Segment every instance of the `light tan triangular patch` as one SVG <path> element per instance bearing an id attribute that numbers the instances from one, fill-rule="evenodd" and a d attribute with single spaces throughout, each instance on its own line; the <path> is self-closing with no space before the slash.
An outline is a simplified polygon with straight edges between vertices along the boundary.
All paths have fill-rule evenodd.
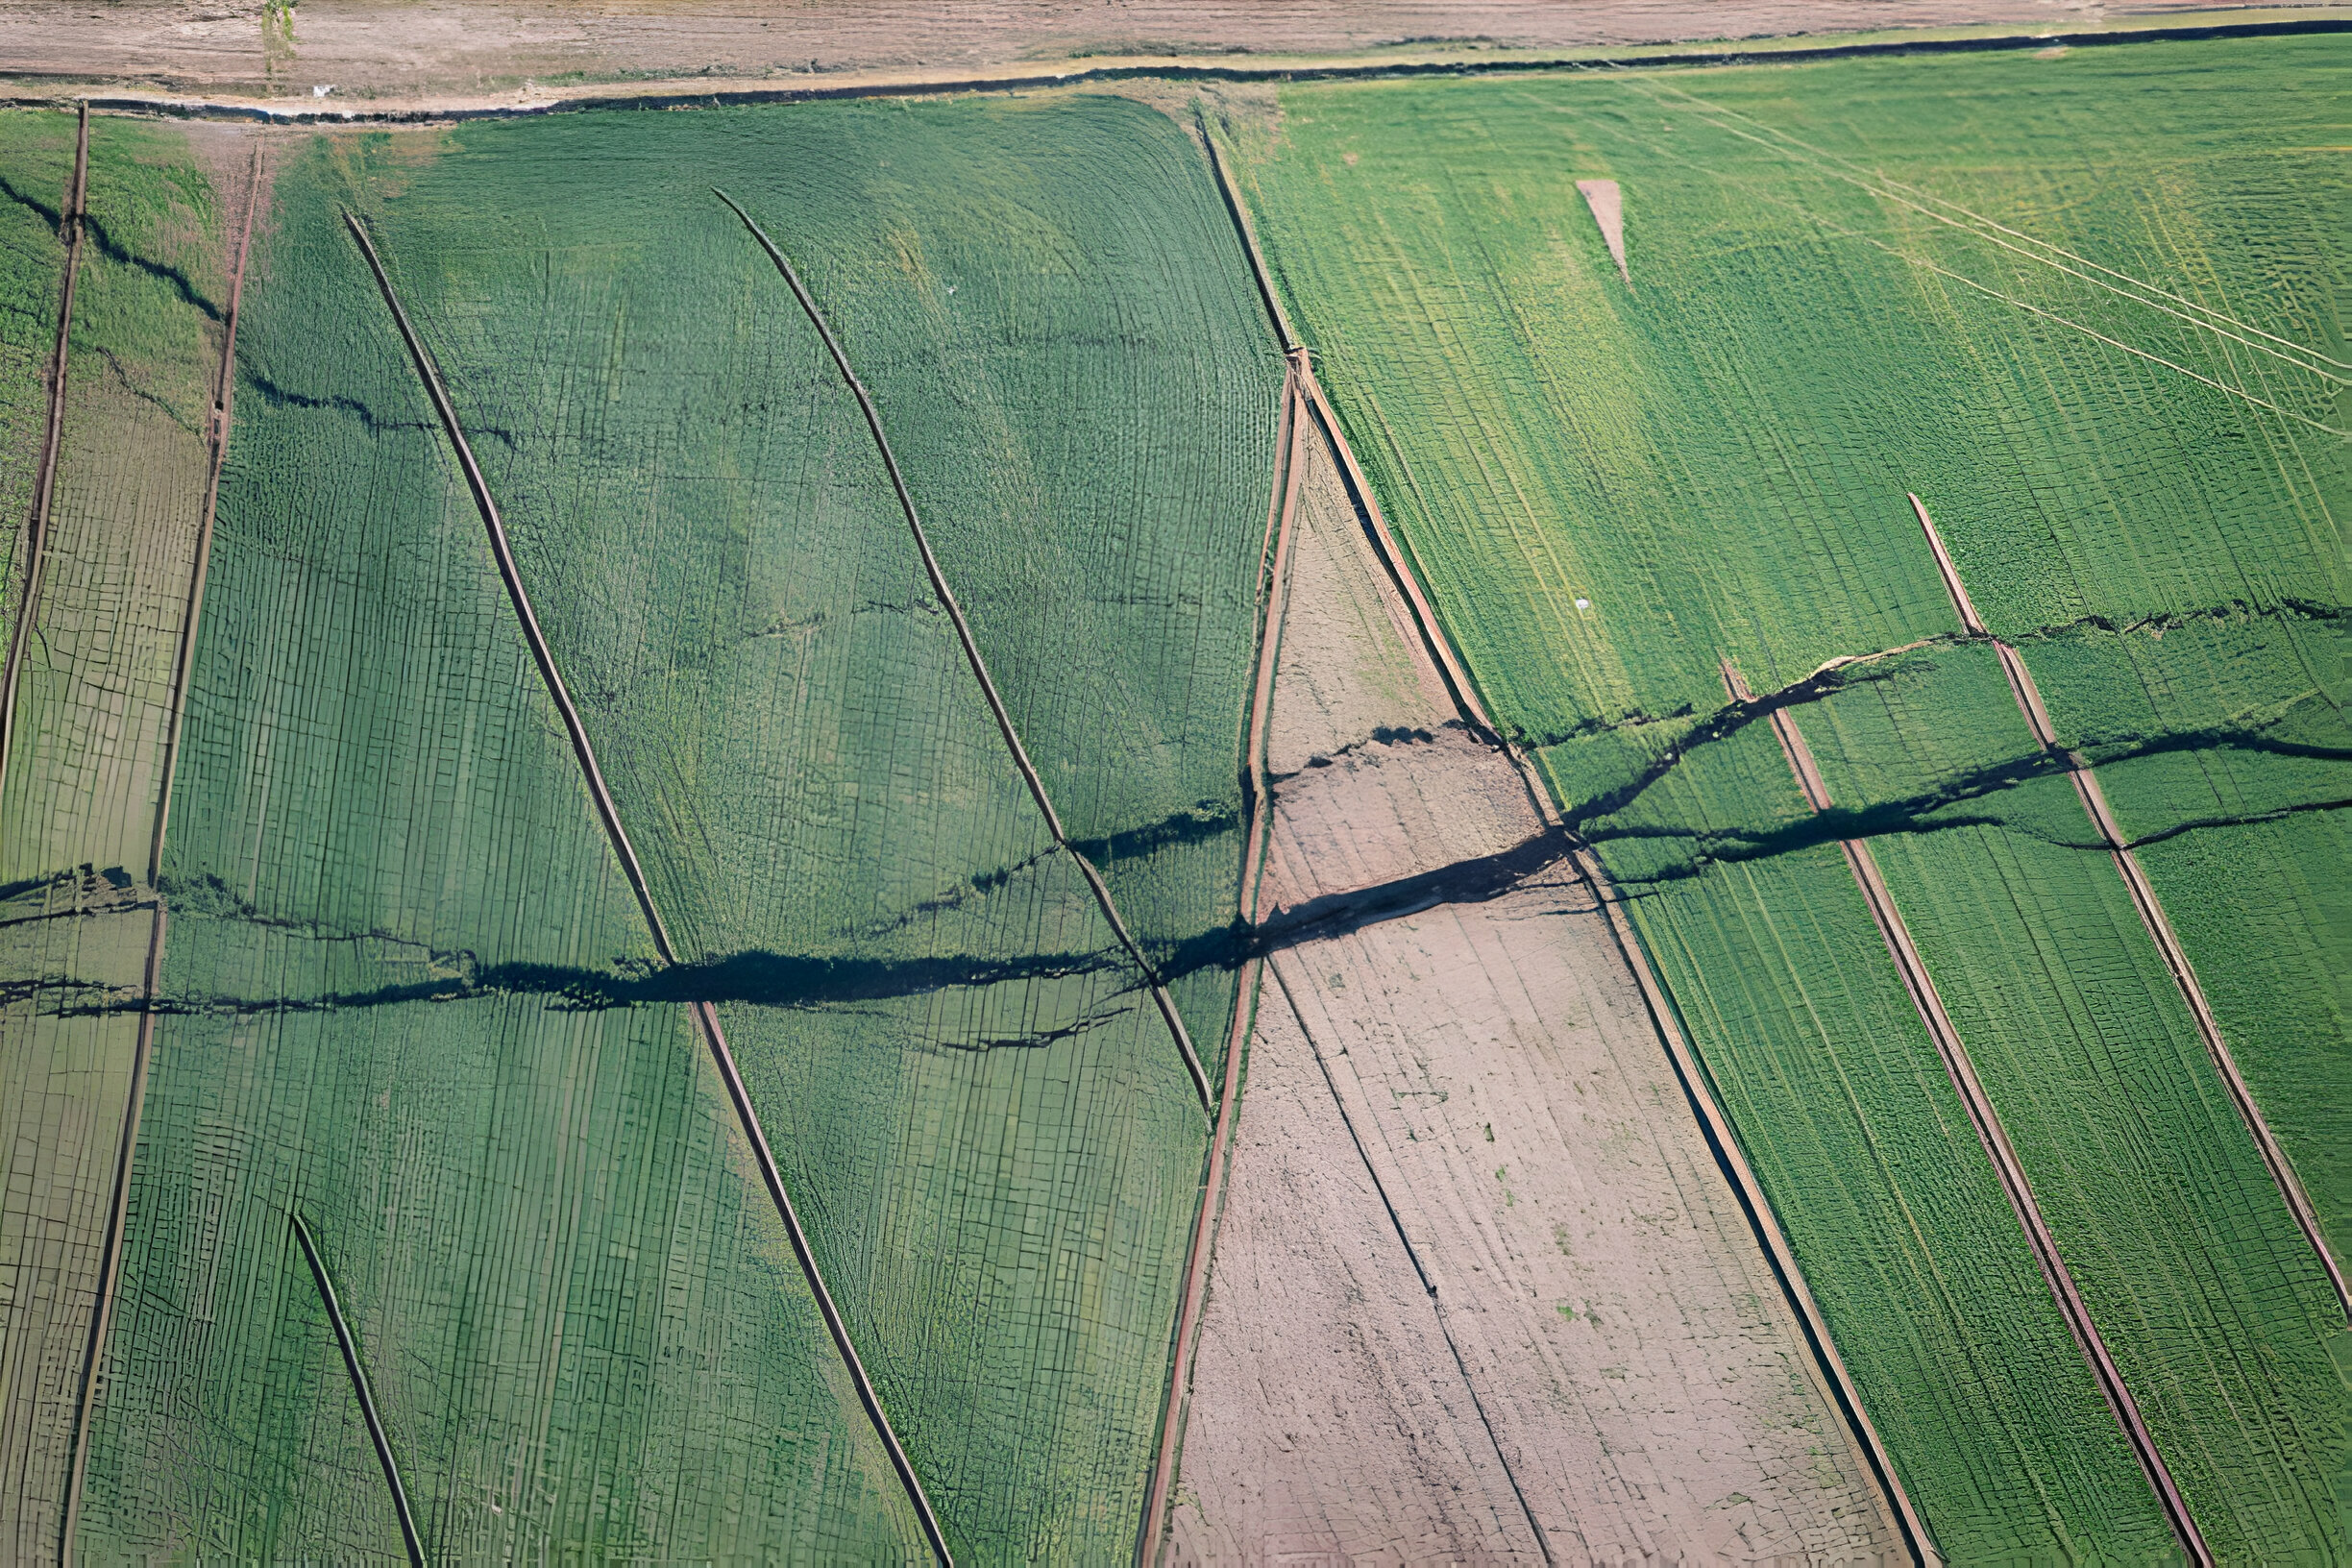
<path id="1" fill-rule="evenodd" d="M 1624 242 L 1622 195 L 1618 183 L 1613 180 L 1585 180 L 1577 182 L 1577 186 L 1586 201 L 1624 280 L 1629 283 Z"/>

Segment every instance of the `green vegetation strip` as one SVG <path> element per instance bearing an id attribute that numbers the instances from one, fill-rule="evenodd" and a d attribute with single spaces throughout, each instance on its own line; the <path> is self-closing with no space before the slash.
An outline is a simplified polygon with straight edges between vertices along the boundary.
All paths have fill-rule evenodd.
<path id="1" fill-rule="evenodd" d="M 2094 771 L 2080 755 L 2061 746 L 2033 677 L 2020 653 L 2006 642 L 1990 640 L 2021 714 L 2043 750 L 2062 760 L 2070 780 L 2130 893 L 2132 900 L 2175 982 L 2235 1105 L 2282 1196 L 2328 1277 L 2346 1319 L 2352 1322 L 2352 1293 L 2325 1237 L 2316 1213 L 2254 1098 L 2158 899 L 2114 817 Z M 1923 529 L 1966 631 L 1990 639 L 1924 504 L 1913 494 L 1907 497 Z"/>
<path id="2" fill-rule="evenodd" d="M 1929 976 L 1866 842 L 1845 839 L 1839 845 L 1894 962 L 2012 1205 L 2055 1299 L 2183 1547 L 2193 1562 L 2210 1565 L 2214 1560 L 2128 1386 L 2093 1317 L 2046 1223 L 2015 1150 Z M 1834 802 L 1793 715 L 1786 708 L 1775 708 L 1768 718 L 1801 793 L 1815 813 L 1829 811 Z M 1754 700 L 1735 667 L 1726 661 L 1724 674 L 1735 700 Z"/>
<path id="3" fill-rule="evenodd" d="M 48 376 L 48 413 L 35 478 L 31 519 L 22 536 L 22 585 L 0 673 L 0 789 L 4 789 L 13 742 L 18 689 L 25 649 L 37 619 L 58 459 L 62 443 L 69 342 L 82 249 L 87 176 L 88 107 L 86 102 L 79 110 L 73 174 L 59 222 L 66 254 L 54 345 Z"/>
<path id="4" fill-rule="evenodd" d="M 459 462 L 486 530 L 501 576 L 549 696 L 562 717 L 574 750 L 618 860 L 637 898 L 663 963 L 675 964 L 676 956 L 602 775 L 582 723 L 555 665 L 522 580 L 501 518 L 435 366 L 416 333 L 361 222 L 347 211 L 344 222 L 364 255 Z M 870 1419 L 942 1563 L 952 1558 L 921 1486 L 872 1387 L 819 1268 L 711 1003 L 698 999 L 689 1008 L 704 1035 L 810 1288 Z"/>

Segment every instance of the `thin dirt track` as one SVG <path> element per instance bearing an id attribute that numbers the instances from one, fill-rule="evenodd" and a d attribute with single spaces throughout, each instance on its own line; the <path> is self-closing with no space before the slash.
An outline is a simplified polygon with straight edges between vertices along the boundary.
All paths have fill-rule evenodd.
<path id="1" fill-rule="evenodd" d="M 1480 902 L 1432 901 L 1276 950 L 1254 1035 L 1185 1433 L 1172 1559 L 1249 1561 L 1278 1557 L 1570 1561 L 1658 1556 L 1899 1556 L 1904 1546 L 1736 1199 L 1694 1121 L 1605 917 L 1566 857 Z M 1549 832 L 1511 759 L 1470 728 L 1315 425 L 1304 457 L 1267 744 L 1271 803 L 1264 920 L 1308 903 L 1507 850 Z"/>
<path id="2" fill-rule="evenodd" d="M 257 207 L 263 181 L 263 154 L 257 141 L 252 151 L 231 270 L 229 302 L 222 328 L 220 355 L 208 430 L 209 448 L 207 478 L 171 683 L 146 880 L 153 894 L 153 919 L 143 977 L 144 993 L 150 1005 L 140 1013 L 114 1165 L 111 1199 L 100 1257 L 88 1339 L 80 1369 L 60 1541 L 60 1563 L 72 1561 L 87 1454 L 87 1438 L 128 1222 L 129 1197 L 154 1036 L 168 919 L 167 903 L 159 888 L 160 863 L 168 820 L 171 784 L 207 576 L 220 479 L 228 445 L 233 403 L 236 328 Z"/>
<path id="3" fill-rule="evenodd" d="M 2019 650 L 1991 635 L 1976 611 L 1946 546 L 1919 496 L 1906 496 L 1924 532 L 1941 576 L 1968 633 L 1991 639 L 2017 704 L 2042 748 L 2064 762 L 2077 796 L 2104 843 L 2139 914 L 2184 999 L 2209 1053 L 2276 1187 L 2327 1275 L 2347 1322 L 2352 1322 L 2352 1290 L 2325 1238 L 2315 1209 L 2246 1084 L 2170 922 L 2113 815 L 2093 768 L 2083 756 L 2062 747 L 2029 670 Z"/>
<path id="4" fill-rule="evenodd" d="M 1918 951 L 1866 842 L 1841 841 L 1842 850 L 1892 958 L 2004 1189 L 2057 1304 L 2191 1562 L 2209 1565 L 2215 1560 L 2096 1326 L 2032 1193 L 2030 1183 Z M 1815 813 L 1827 810 L 1834 802 L 1792 712 L 1776 706 L 1768 717 L 1801 791 Z M 1727 687 L 1735 701 L 1755 700 L 1736 669 L 1726 659 L 1722 667 Z"/>
<path id="5" fill-rule="evenodd" d="M 1177 1456 L 1185 1425 L 1191 1361 L 1222 1204 L 1224 1182 L 1242 1083 L 1242 1068 L 1262 973 L 1262 960 L 1254 953 L 1241 967 L 1215 1119 L 1194 1227 L 1179 1295 L 1179 1312 L 1173 1335 L 1167 1396 L 1139 1539 L 1138 1562 L 1156 1562 L 1165 1528 Z M 1262 885 L 1268 796 L 1263 761 L 1296 503 L 1302 415 L 1296 392 L 1297 362 L 1293 357 L 1286 374 L 1278 418 L 1279 473 L 1262 558 L 1265 563 L 1257 666 L 1245 727 L 1243 778 L 1248 818 L 1239 913 L 1244 923 L 1257 924 Z"/>

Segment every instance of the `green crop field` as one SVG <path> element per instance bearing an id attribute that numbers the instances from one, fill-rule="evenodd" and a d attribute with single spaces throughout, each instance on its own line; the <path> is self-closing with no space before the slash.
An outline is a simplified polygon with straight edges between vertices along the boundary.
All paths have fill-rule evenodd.
<path id="1" fill-rule="evenodd" d="M 2087 817 L 2012 702 L 1988 648 L 1968 647 L 1904 492 L 1924 497 L 1985 621 L 2025 651 L 2064 741 L 2097 762 L 2125 832 L 2138 840 L 2250 1081 L 2330 1223 L 2341 1226 L 2343 1011 L 2339 808 L 2349 797 L 2342 677 L 2345 340 L 2335 293 L 2352 195 L 2336 150 L 2346 54 L 2333 39 L 2272 40 L 1664 72 L 1285 87 L 1278 118 L 1224 121 L 1276 285 L 1475 680 L 1617 877 L 1920 1507 L 1953 1556 L 2163 1551 L 2163 1531 L 2118 1442 L 2102 1473 L 2060 1464 L 2105 1417 L 2089 1386 L 1993 1423 L 1966 1412 L 1979 1380 L 2041 1386 L 2070 1348 L 1830 838 L 1874 837 L 1889 881 L 2106 1332 L 2211 1544 L 2225 1555 L 2326 1556 L 2346 1551 L 2344 1327 Z M 1811 817 L 1763 723 L 1726 706 L 1725 657 L 1762 694 L 1786 691 L 1828 774 L 1838 809 Z M 1575 182 L 1621 183 L 1629 282 L 1621 279 Z M 1919 1289 L 1920 1257 L 2011 1259 L 1950 1271 L 1956 1294 Z M 1899 1082 L 1920 1097 L 1909 1123 L 1880 1099 Z M 1817 676 L 1825 660 L 1930 645 Z M 1953 1220 L 1923 1224 L 1928 1188 Z"/>
<path id="2" fill-rule="evenodd" d="M 922 1560 L 1021 1561 L 1134 1558 L 1174 1384 L 1171 1353 L 1215 1128 L 1110 904 L 1166 985 L 1213 1085 L 1245 1009 L 1243 760 L 1287 383 L 1242 229 L 1478 698 L 1609 873 L 1662 996 L 1756 1182 L 1896 1477 L 1947 1561 L 2175 1560 L 2182 1544 L 2083 1350 L 1864 893 L 1874 865 L 1999 1121 L 2089 1318 L 2217 1561 L 2352 1556 L 2352 1329 L 2186 999 L 2196 985 L 2338 1256 L 2352 1246 L 2352 565 L 2343 41 L 2283 36 L 1671 68 L 1530 71 L 551 113 L 397 127 L 205 124 L 96 112 L 40 592 L 23 548 L 50 399 L 75 117 L 0 110 L 0 633 L 24 632 L 0 789 L 0 1556 L 12 1560 Z M 811 317 L 732 202 L 789 257 L 862 385 L 962 620 L 933 588 L 873 430 Z M 2091 767 L 2194 973 L 2178 981 L 2068 772 Z M 2030 668 L 2059 745 L 2040 746 L 1989 637 L 1968 632 L 1906 494 L 1923 501 L 1983 623 Z M 512 598 L 426 375 L 441 383 L 499 509 L 534 631 Z M 1558 859 L 1557 836 L 1410 879 L 1440 900 Z M 1354 1372 L 1294 1390 L 1355 1422 L 1423 1419 Z M 1065 832 L 1060 844 L 991 712 L 982 663 Z M 1578 182 L 1622 193 L 1623 274 Z M 773 1175 L 697 1018 L 711 1004 Z M 1639 1436 L 1637 1399 L 1591 1418 L 1613 1453 Z M 1794 726 L 1833 799 L 1817 812 L 1791 769 Z M 233 394 L 213 513 L 213 395 Z M 1311 1519 L 1264 1552 L 1323 1552 Z"/>
<path id="3" fill-rule="evenodd" d="M 1234 1006 L 1239 750 L 1282 367 L 1204 159 L 1165 115 L 1119 99 L 567 118 L 442 133 L 275 137 L 237 343 L 237 402 L 160 882 L 171 910 L 115 1316 L 86 1451 L 81 1542 L 102 1556 L 394 1552 L 403 1536 L 291 1217 L 310 1227 L 355 1329 L 420 1535 L 433 1555 L 909 1557 L 922 1542 L 679 1000 L 712 999 L 876 1391 L 959 1556 L 1089 1558 L 1132 1550 L 1209 1128 L 1172 1039 L 1089 891 L 1023 788 L 920 565 L 858 408 L 776 270 L 709 186 L 723 185 L 798 259 L 876 401 L 943 567 L 1066 825 L 1172 986 L 1214 1076 Z M 449 446 L 342 213 L 360 213 L 452 391 L 684 968 L 664 973 L 541 684 Z M 8 808 L 51 823 L 111 809 L 144 832 L 154 798 L 85 772 L 37 793 L 10 780 Z M 125 242 L 133 277 L 169 280 L 158 247 Z M 179 278 L 217 321 L 218 278 Z M 138 512 L 119 496 L 86 507 L 96 524 Z"/>

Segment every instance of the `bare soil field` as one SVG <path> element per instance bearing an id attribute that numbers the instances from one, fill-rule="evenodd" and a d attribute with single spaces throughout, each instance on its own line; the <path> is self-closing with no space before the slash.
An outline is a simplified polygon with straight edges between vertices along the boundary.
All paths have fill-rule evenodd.
<path id="1" fill-rule="evenodd" d="M 273 7 L 264 0 L 144 0 L 63 6 L 14 0 L 0 5 L 0 79 L 18 78 L 18 90 L 45 93 L 65 83 L 128 86 L 209 96 L 304 100 L 518 100 L 593 82 L 709 88 L 788 84 L 831 87 L 913 79 L 950 83 L 1032 74 L 1039 64 L 1235 63 L 1235 57 L 1300 58 L 1386 49 L 1403 59 L 1451 60 L 1513 49 L 1542 49 L 1988 23 L 2098 29 L 2108 18 L 2194 9 L 2167 0 L 2111 9 L 2088 0 L 1620 0 L 1568 7 L 1540 0 L 1354 0 L 1270 7 L 1222 0 L 1188 5 L 1172 0 L 1015 0 L 938 6 L 893 0 L 811 5 L 732 0 L 569 4 L 556 0 L 319 0 Z"/>
<path id="2" fill-rule="evenodd" d="M 1476 740 L 1454 714 L 1316 434 L 1308 442 L 1268 743 L 1273 802 L 1263 925 L 1271 944 L 1192 1387 L 1172 1536 L 1178 1560 L 1617 1560 L 1654 1556 L 1877 1556 L 1901 1548 L 1730 1188 L 1707 1151 L 1604 917 L 1548 833 L 1507 755 Z"/>

